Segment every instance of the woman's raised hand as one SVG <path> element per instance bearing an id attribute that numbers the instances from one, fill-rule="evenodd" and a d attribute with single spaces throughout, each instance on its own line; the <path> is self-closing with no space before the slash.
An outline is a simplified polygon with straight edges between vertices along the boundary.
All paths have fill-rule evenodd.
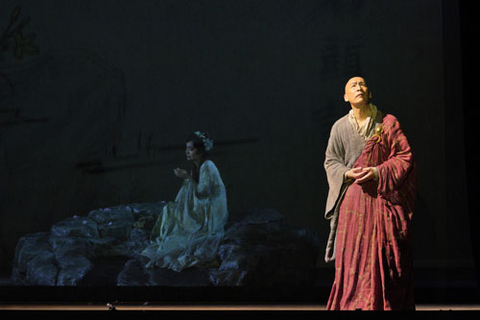
<path id="1" fill-rule="evenodd" d="M 174 170 L 174 174 L 178 177 L 184 179 L 188 179 L 189 177 L 189 176 L 186 170 L 178 168 L 175 168 Z"/>

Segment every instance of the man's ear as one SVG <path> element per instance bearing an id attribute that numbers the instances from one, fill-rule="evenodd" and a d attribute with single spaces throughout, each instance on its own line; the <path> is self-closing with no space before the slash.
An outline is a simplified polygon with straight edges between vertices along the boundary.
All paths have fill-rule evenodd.
<path id="1" fill-rule="evenodd" d="M 346 94 L 344 94 L 344 101 L 347 102 L 348 102 L 348 99 Z"/>

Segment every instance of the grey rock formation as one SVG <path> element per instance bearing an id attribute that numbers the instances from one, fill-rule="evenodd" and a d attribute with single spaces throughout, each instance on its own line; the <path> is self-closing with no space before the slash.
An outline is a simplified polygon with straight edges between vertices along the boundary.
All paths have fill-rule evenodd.
<path id="1" fill-rule="evenodd" d="M 314 285 L 315 267 L 319 246 L 317 236 L 307 228 L 293 228 L 283 223 L 283 216 L 273 209 L 249 209 L 232 216 L 226 227 L 226 234 L 219 247 L 217 258 L 213 261 L 178 272 L 167 269 L 155 268 L 146 268 L 147 259 L 139 254 L 148 245 L 150 230 L 162 210 L 164 203 L 144 203 L 119 206 L 91 211 L 86 217 L 71 217 L 52 225 L 50 232 L 30 234 L 23 237 L 18 241 L 12 274 L 12 283 L 19 285 L 72 286 L 93 285 L 136 286 L 227 286 L 282 285 L 303 286 Z"/>
<path id="2" fill-rule="evenodd" d="M 313 285 L 315 278 L 315 267 L 319 245 L 316 235 L 310 230 L 306 228 L 293 228 L 283 223 L 283 216 L 271 209 L 255 209 L 247 211 L 245 217 L 228 228 L 224 240 L 219 249 L 219 259 L 221 263 L 219 267 L 210 271 L 210 279 L 213 284 L 230 286 L 249 285 L 261 285 L 265 286 L 284 285 Z"/>

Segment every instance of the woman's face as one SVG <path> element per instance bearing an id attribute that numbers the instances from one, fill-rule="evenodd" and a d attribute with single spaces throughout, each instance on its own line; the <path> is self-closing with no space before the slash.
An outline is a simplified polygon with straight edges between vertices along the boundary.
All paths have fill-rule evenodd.
<path id="1" fill-rule="evenodd" d="M 197 161 L 201 160 L 202 157 L 201 154 L 198 154 L 197 149 L 198 148 L 195 148 L 193 143 L 192 141 L 188 141 L 186 144 L 186 151 L 185 149 L 186 156 L 188 161 Z"/>

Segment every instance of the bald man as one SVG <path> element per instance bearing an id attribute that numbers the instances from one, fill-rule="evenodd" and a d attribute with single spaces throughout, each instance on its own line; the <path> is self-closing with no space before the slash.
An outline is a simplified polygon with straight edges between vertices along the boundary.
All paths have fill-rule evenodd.
<path id="1" fill-rule="evenodd" d="M 326 171 L 329 188 L 325 212 L 325 217 L 330 220 L 330 230 L 325 255 L 325 262 L 335 262 L 335 278 L 327 305 L 327 310 L 414 310 L 412 267 L 412 245 L 411 224 L 416 192 L 416 174 L 414 157 L 407 139 L 398 121 L 393 115 L 385 114 L 370 102 L 371 94 L 364 77 L 352 77 L 345 85 L 344 101 L 350 104 L 350 111 L 333 124 L 326 151 L 324 166 Z"/>

